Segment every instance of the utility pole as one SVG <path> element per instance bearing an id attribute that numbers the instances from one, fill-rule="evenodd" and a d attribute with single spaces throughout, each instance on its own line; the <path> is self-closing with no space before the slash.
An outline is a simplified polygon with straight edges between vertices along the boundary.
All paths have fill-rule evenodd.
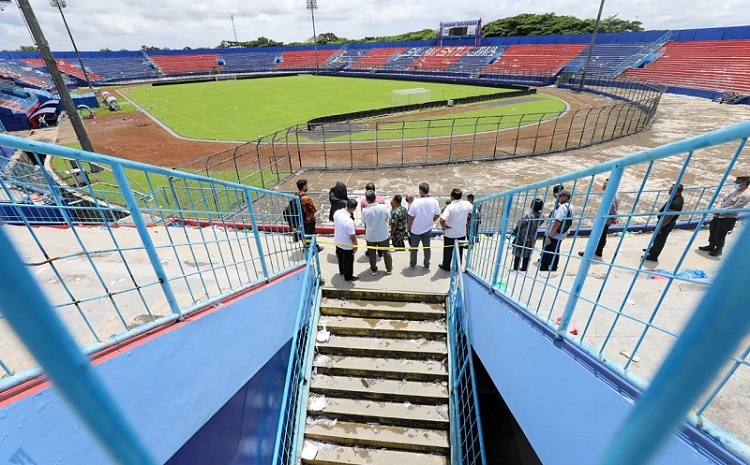
<path id="1" fill-rule="evenodd" d="M 67 6 L 65 0 L 50 0 L 50 6 L 57 7 L 60 13 L 73 47 L 79 63 L 83 72 L 87 85 L 93 94 L 95 93 L 86 69 L 82 60 L 81 56 L 74 40 L 63 11 L 63 9 Z"/>
<path id="2" fill-rule="evenodd" d="M 235 42 L 238 42 L 237 34 L 234 19 L 234 15 L 230 13 L 230 17 L 232 24 L 234 39 Z"/>
<path id="3" fill-rule="evenodd" d="M 33 39 L 37 46 L 47 69 L 60 97 L 61 102 L 70 120 L 81 146 L 84 151 L 94 152 L 93 147 L 89 139 L 84 126 L 70 95 L 50 50 L 47 42 L 39 25 L 28 0 L 17 0 L 18 5 L 23 15 Z"/>

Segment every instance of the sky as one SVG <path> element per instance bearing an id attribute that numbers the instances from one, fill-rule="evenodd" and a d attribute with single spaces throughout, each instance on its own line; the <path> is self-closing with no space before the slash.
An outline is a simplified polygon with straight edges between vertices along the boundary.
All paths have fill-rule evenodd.
<path id="1" fill-rule="evenodd" d="M 79 51 L 96 51 L 106 48 L 113 50 L 140 50 L 142 45 L 173 49 L 215 47 L 223 40 L 235 40 L 248 41 L 262 37 L 286 43 L 308 41 L 312 36 L 312 18 L 304 0 L 212 0 L 193 3 L 182 0 L 61 0 L 67 4 L 63 11 Z M 599 5 L 596 0 L 377 0 L 318 0 L 318 9 L 314 11 L 315 29 L 318 34 L 329 33 L 350 39 L 394 35 L 425 29 L 437 29 L 441 22 L 482 19 L 484 23 L 523 13 L 570 15 L 583 19 L 596 17 Z M 750 25 L 750 0 L 606 0 L 602 17 L 616 16 L 622 20 L 641 21 L 645 30 L 665 30 Z M 72 46 L 57 8 L 50 6 L 50 0 L 29 0 L 52 51 L 70 51 Z M 15 2 L 0 1 L 6 7 L 0 14 L 0 50 L 14 50 L 34 44 Z"/>

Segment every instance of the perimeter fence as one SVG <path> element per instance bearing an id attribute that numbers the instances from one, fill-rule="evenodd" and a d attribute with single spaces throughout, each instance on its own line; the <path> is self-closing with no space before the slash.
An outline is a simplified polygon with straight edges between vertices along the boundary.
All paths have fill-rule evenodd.
<path id="1" fill-rule="evenodd" d="M 652 123 L 664 88 L 645 83 L 595 77 L 588 79 L 583 87 L 571 76 L 559 81 L 559 86 L 610 97 L 610 104 L 594 108 L 570 109 L 564 111 L 514 115 L 414 119 L 410 116 L 386 121 L 350 121 L 310 126 L 306 124 L 289 127 L 240 146 L 181 165 L 177 169 L 218 179 L 269 188 L 300 169 L 332 170 L 386 168 L 508 159 L 535 156 L 585 147 L 613 140 L 643 131 Z"/>

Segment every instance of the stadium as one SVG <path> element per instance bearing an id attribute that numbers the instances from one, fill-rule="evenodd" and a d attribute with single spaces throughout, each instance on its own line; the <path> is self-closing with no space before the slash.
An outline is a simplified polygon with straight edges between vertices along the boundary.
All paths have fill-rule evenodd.
<path id="1" fill-rule="evenodd" d="M 1 185 L 0 357 L 0 456 L 12 463 L 326 464 L 403 463 L 437 464 L 538 463 L 749 464 L 750 319 L 746 311 L 749 206 L 719 207 L 750 172 L 747 152 L 750 27 L 609 34 L 484 38 L 480 20 L 442 22 L 435 41 L 342 46 L 321 45 L 218 50 L 80 53 L 53 53 L 66 88 L 83 88 L 70 99 L 95 148 L 86 152 L 75 122 L 38 52 L 3 52 L 0 57 Z M 462 262 L 456 248 L 450 273 L 436 267 L 445 246 L 441 227 L 432 228 L 433 266 L 408 266 L 409 251 L 393 249 L 394 274 L 367 270 L 367 259 L 357 253 L 354 284 L 338 276 L 327 189 L 343 180 L 358 201 L 371 181 L 386 200 L 415 193 L 425 180 L 441 204 L 453 187 L 475 195 Z M 573 222 L 557 253 L 560 271 L 513 270 L 513 230 L 539 198 L 546 214 L 557 207 L 553 186 L 569 189 Z M 307 248 L 283 214 L 301 179 L 307 179 L 317 212 L 317 234 Z M 725 213 L 739 220 L 716 255 L 695 250 L 707 240 L 712 219 Z M 645 259 L 669 222 L 674 228 L 658 261 Z M 608 236 L 606 254 L 596 253 L 598 237 Z M 358 234 L 365 234 L 359 207 L 354 215 Z M 685 200 L 677 213 L 667 207 L 679 196 Z M 543 247 L 540 240 L 530 249 L 535 261 Z"/>

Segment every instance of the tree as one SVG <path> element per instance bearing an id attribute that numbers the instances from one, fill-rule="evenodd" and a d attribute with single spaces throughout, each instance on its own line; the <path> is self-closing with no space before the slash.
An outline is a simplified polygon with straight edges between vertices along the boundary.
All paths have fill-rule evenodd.
<path id="1" fill-rule="evenodd" d="M 18 51 L 23 52 L 37 52 L 38 50 L 38 48 L 34 45 L 29 45 L 23 46 L 23 45 L 19 47 Z"/>
<path id="2" fill-rule="evenodd" d="M 285 44 L 282 42 L 277 42 L 261 36 L 255 41 L 231 41 L 223 40 L 217 48 L 242 48 L 265 47 L 280 46 Z"/>
<path id="3" fill-rule="evenodd" d="M 553 13 L 542 14 L 538 15 L 526 13 L 486 23 L 483 27 L 484 37 L 530 36 L 543 35 L 556 35 L 589 34 L 593 32 L 595 20 L 591 19 L 582 20 L 572 16 L 558 16 Z M 607 33 L 612 32 L 638 32 L 643 31 L 640 21 L 629 21 L 616 19 L 616 14 L 601 21 L 599 31 Z"/>

